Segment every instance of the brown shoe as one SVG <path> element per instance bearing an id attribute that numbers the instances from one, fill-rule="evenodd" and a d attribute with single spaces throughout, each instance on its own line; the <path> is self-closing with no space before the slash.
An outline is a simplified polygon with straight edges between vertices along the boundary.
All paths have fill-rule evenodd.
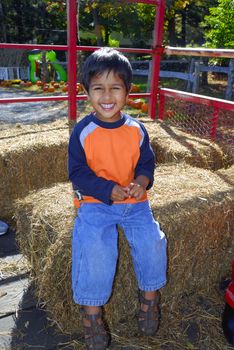
<path id="1" fill-rule="evenodd" d="M 100 311 L 96 314 L 88 314 L 82 309 L 84 319 L 90 323 L 90 326 L 88 326 L 84 325 L 85 342 L 87 350 L 106 350 L 108 346 L 109 341 L 109 337 L 104 327 L 102 320 L 102 312 Z"/>
<path id="2" fill-rule="evenodd" d="M 159 327 L 160 315 L 159 303 L 160 301 L 160 296 L 159 292 L 154 300 L 149 300 L 144 298 L 144 297 L 141 292 L 140 294 L 139 299 L 141 305 L 140 309 L 138 313 L 138 327 L 141 332 L 145 335 L 147 336 L 151 336 L 155 335 Z M 142 310 L 142 306 L 147 306 L 146 311 Z"/>

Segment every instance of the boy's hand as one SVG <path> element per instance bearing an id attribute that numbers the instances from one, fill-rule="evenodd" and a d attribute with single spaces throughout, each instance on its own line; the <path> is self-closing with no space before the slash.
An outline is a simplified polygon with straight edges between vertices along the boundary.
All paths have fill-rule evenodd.
<path id="1" fill-rule="evenodd" d="M 129 197 L 129 195 L 128 191 L 129 191 L 127 187 L 123 187 L 117 184 L 113 187 L 113 189 L 111 195 L 111 200 L 114 201 L 122 201 Z"/>
<path id="2" fill-rule="evenodd" d="M 134 197 L 136 200 L 140 200 L 143 196 L 146 190 L 143 186 L 135 182 L 131 182 L 133 183 L 130 183 L 129 188 L 129 197 Z"/>
<path id="3" fill-rule="evenodd" d="M 131 183 L 130 182 L 129 189 L 129 197 L 133 197 L 137 200 L 140 200 L 143 196 L 149 183 L 149 179 L 146 176 L 140 175 Z"/>

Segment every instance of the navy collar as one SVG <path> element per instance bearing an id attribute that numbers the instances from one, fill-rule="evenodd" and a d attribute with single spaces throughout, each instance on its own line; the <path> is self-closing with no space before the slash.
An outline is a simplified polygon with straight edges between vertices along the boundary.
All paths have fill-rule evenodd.
<path id="1" fill-rule="evenodd" d="M 106 122 L 101 120 L 96 117 L 95 113 L 91 113 L 91 117 L 94 123 L 104 128 L 111 129 L 117 128 L 121 126 L 125 123 L 126 119 L 126 117 L 125 115 L 121 113 L 121 119 L 115 122 Z"/>

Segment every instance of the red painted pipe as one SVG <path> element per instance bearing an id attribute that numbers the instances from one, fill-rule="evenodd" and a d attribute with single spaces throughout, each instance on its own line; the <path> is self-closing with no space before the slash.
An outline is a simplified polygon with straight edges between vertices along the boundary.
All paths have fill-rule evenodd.
<path id="1" fill-rule="evenodd" d="M 165 9 L 165 0 L 161 0 L 158 5 L 158 6 L 155 19 L 154 30 L 153 50 L 152 59 L 151 85 L 150 87 L 151 97 L 149 107 L 149 114 L 152 119 L 156 119 L 156 110 L 158 95 L 159 76 L 160 72 L 160 66 L 162 49 L 163 35 L 163 29 Z"/>
<path id="2" fill-rule="evenodd" d="M 76 14 L 76 0 L 68 0 L 67 3 L 68 6 L 67 11 L 68 35 L 68 73 L 68 119 L 76 121 L 77 116 L 76 93 L 77 71 L 77 64 L 76 49 L 77 37 Z"/>

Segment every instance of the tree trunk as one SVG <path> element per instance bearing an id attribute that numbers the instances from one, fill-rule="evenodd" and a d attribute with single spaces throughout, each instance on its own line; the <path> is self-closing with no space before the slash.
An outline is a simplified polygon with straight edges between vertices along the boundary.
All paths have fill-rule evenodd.
<path id="1" fill-rule="evenodd" d="M 186 8 L 183 12 L 182 10 L 181 16 L 182 16 L 181 20 L 182 24 L 181 31 L 181 45 L 184 47 L 186 47 L 186 21 L 187 17 Z"/>
<path id="2" fill-rule="evenodd" d="M 24 43 L 25 41 L 25 34 L 24 29 L 23 14 L 24 16 L 22 5 L 23 7 L 22 1 L 20 0 L 18 0 L 14 2 L 14 6 L 16 13 L 17 14 L 15 18 L 17 31 L 17 36 L 16 40 L 20 43 Z"/>
<path id="3" fill-rule="evenodd" d="M 105 46 L 108 46 L 109 44 L 109 27 L 107 26 L 105 26 Z"/>
<path id="4" fill-rule="evenodd" d="M 92 10 L 93 17 L 94 23 L 95 31 L 97 38 L 97 46 L 104 46 L 104 43 L 102 37 L 101 31 L 101 27 L 98 20 L 98 14 L 96 8 L 95 8 L 93 9 Z"/>
<path id="5" fill-rule="evenodd" d="M 2 1 L 0 1 L 0 20 L 2 32 L 2 38 L 3 42 L 7 42 L 7 34 L 6 27 L 4 19 L 4 13 L 3 8 Z"/>
<path id="6" fill-rule="evenodd" d="M 172 46 L 176 46 L 176 40 L 175 23 L 175 18 L 174 16 L 170 18 L 168 22 L 168 26 L 169 38 L 169 45 Z"/>
<path id="7" fill-rule="evenodd" d="M 79 25 L 79 15 L 80 5 L 80 1 L 78 0 L 77 1 L 76 5 L 77 11 L 76 19 L 77 23 L 77 38 L 78 44 L 80 44 L 80 40 Z"/>

